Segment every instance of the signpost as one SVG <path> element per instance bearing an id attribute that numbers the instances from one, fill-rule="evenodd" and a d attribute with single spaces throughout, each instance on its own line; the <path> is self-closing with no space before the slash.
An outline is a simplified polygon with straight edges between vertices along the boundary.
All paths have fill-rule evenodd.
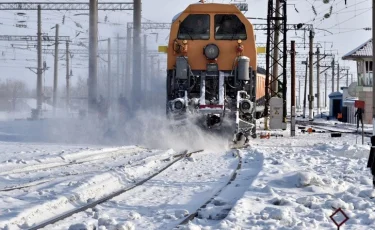
<path id="1" fill-rule="evenodd" d="M 349 217 L 343 212 L 341 208 L 338 208 L 330 217 L 330 218 L 334 223 L 337 227 L 338 230 L 339 230 L 342 225 L 347 221 L 349 220 Z M 340 212 L 344 217 L 343 221 L 342 219 L 341 222 L 338 223 L 334 218 L 334 216 L 338 214 Z"/>

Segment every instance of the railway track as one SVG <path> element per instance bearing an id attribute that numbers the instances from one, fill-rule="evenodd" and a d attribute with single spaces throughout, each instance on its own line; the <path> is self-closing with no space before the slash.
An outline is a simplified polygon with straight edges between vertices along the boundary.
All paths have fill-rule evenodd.
<path id="1" fill-rule="evenodd" d="M 232 173 L 228 182 L 222 187 L 211 197 L 201 206 L 192 213 L 182 220 L 174 229 L 179 229 L 182 225 L 186 225 L 187 224 L 195 218 L 199 217 L 199 212 L 207 207 L 209 204 L 214 202 L 215 198 L 216 198 L 222 193 L 224 189 L 234 182 L 237 177 L 238 171 L 241 170 L 242 166 L 243 160 L 240 154 L 239 153 L 239 149 L 234 149 L 234 153 L 239 159 L 238 164 L 236 168 Z M 228 214 L 231 209 L 230 207 L 230 209 L 226 209 L 225 217 Z M 226 218 L 223 216 L 219 217 L 222 218 Z"/>
<path id="2" fill-rule="evenodd" d="M 358 130 L 346 127 L 339 127 L 335 125 L 329 124 L 324 124 L 312 121 L 296 121 L 296 125 L 305 126 L 309 126 L 318 129 L 326 131 L 331 133 L 335 132 L 352 134 L 356 134 L 361 135 L 361 131 L 360 129 Z M 373 136 L 372 135 L 372 133 L 364 131 L 364 136 L 369 137 Z"/>
<path id="3" fill-rule="evenodd" d="M 31 180 L 26 183 L 17 185 L 0 188 L 0 192 L 6 192 L 23 189 L 32 187 L 44 184 L 56 180 L 54 179 L 59 179 L 64 178 L 65 180 L 70 177 L 74 177 L 78 175 L 80 176 L 95 173 L 104 173 L 108 172 L 124 167 L 124 163 L 118 163 L 118 165 L 113 166 L 110 168 L 108 170 L 106 165 L 103 166 L 103 168 L 95 169 L 90 169 L 83 172 L 78 172 L 66 174 L 60 175 L 62 174 L 56 175 L 51 175 L 43 177 L 39 177 L 39 178 L 35 180 Z M 156 157 L 154 156 L 156 155 L 151 155 L 144 158 L 143 157 L 139 159 L 132 159 L 133 162 L 129 162 L 127 166 L 131 168 L 139 165 L 138 161 L 144 161 L 150 158 Z M 116 162 L 116 157 L 112 159 Z M 71 166 L 73 165 L 69 165 L 67 166 Z M 168 159 L 163 159 L 166 160 Z"/>
<path id="4" fill-rule="evenodd" d="M 120 156 L 125 158 L 131 154 L 137 154 L 146 150 L 142 148 L 132 148 L 124 150 L 119 150 L 108 152 L 102 153 L 99 159 L 95 158 L 96 154 L 94 155 L 94 159 L 90 159 L 90 157 L 85 157 L 74 161 L 69 163 L 56 163 L 56 162 L 46 165 L 48 166 L 41 167 L 42 164 L 27 166 L 16 170 L 11 170 L 1 173 L 4 174 L 20 174 L 27 173 L 28 175 L 42 171 L 65 167 L 67 171 L 66 173 L 59 172 L 58 175 L 51 173 L 47 176 L 41 176 L 36 179 L 31 179 L 25 183 L 12 185 L 13 186 L 7 186 L 0 188 L 0 192 L 6 192 L 28 188 L 47 183 L 56 179 L 73 177 L 78 175 L 82 175 L 89 174 L 95 172 L 108 172 L 120 167 L 124 164 L 120 164 L 110 168 L 111 169 L 104 169 L 107 167 L 105 165 L 99 169 L 89 169 L 82 172 L 78 172 L 72 173 L 71 168 L 78 165 L 83 165 L 97 161 L 101 161 L 110 158 L 114 160 L 118 159 Z M 153 157 L 153 155 L 136 160 L 144 160 L 150 157 Z M 53 166 L 50 165 L 53 164 Z"/>
<path id="5" fill-rule="evenodd" d="M 42 223 L 37 224 L 30 228 L 28 229 L 30 230 L 34 230 L 46 227 L 47 226 L 63 220 L 73 215 L 84 211 L 90 208 L 92 208 L 99 204 L 105 203 L 105 202 L 110 200 L 115 197 L 134 189 L 135 188 L 140 186 L 169 168 L 177 162 L 181 160 L 186 157 L 190 157 L 192 154 L 204 151 L 205 150 L 200 150 L 189 152 L 186 150 L 180 154 L 174 155 L 172 160 L 168 158 L 169 159 L 165 159 L 162 161 L 167 161 L 171 160 L 171 162 L 155 173 L 145 179 L 142 180 L 129 187 L 120 190 L 112 193 L 102 198 L 95 201 L 91 202 L 88 204 L 75 209 L 58 216 L 51 218 L 48 220 Z"/>
<path id="6" fill-rule="evenodd" d="M 59 156 L 65 161 L 70 161 L 68 162 L 52 162 L 29 165 L 24 167 L 11 169 L 12 170 L 4 170 L 0 172 L 0 176 L 13 174 L 26 173 L 30 173 L 50 169 L 58 168 L 66 166 L 81 165 L 86 163 L 90 163 L 96 161 L 101 161 L 106 159 L 123 155 L 131 153 L 135 153 L 147 150 L 147 149 L 139 147 L 124 149 L 115 150 L 117 151 L 100 152 L 88 155 L 80 158 L 73 159 L 69 159 Z"/>

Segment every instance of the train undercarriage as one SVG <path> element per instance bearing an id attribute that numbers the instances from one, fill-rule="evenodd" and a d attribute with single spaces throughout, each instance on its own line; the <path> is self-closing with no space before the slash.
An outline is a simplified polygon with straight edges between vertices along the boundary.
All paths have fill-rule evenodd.
<path id="1" fill-rule="evenodd" d="M 189 65 L 188 59 L 185 55 L 177 58 L 176 63 L 176 68 L 168 71 L 167 80 L 167 101 L 166 112 L 169 119 L 173 121 L 177 125 L 184 125 L 195 124 L 204 129 L 228 135 L 234 135 L 231 138 L 234 144 L 245 144 L 249 141 L 250 137 L 256 138 L 256 72 L 249 65 L 250 59 L 244 56 L 237 57 L 234 66 L 233 70 L 225 71 L 220 71 L 216 62 L 208 63 L 205 70 L 192 70 Z"/>

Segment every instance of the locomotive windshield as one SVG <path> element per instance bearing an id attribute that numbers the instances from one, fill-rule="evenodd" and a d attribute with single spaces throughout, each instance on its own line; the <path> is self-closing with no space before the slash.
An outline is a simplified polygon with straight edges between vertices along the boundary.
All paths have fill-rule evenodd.
<path id="1" fill-rule="evenodd" d="M 246 30 L 245 26 L 236 15 L 221 14 L 217 14 L 216 16 L 215 14 L 215 39 L 218 40 L 239 40 L 237 39 L 246 40 L 247 38 Z"/>
<path id="2" fill-rule="evenodd" d="M 178 39 L 185 40 L 208 40 L 210 37 L 210 17 L 209 15 L 201 14 L 191 14 L 183 20 L 180 24 L 178 35 Z"/>

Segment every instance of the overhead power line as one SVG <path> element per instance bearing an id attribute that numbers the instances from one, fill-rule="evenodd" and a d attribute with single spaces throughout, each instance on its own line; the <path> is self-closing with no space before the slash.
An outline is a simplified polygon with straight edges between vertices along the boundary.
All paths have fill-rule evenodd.
<path id="1" fill-rule="evenodd" d="M 76 2 L 72 3 L 66 2 L 27 2 L 29 3 L 21 2 L 4 2 L 0 4 L 0 10 L 37 10 L 38 5 L 40 5 L 42 10 L 89 10 L 89 2 Z M 99 2 L 98 5 L 98 10 L 133 10 L 133 2 Z"/>

